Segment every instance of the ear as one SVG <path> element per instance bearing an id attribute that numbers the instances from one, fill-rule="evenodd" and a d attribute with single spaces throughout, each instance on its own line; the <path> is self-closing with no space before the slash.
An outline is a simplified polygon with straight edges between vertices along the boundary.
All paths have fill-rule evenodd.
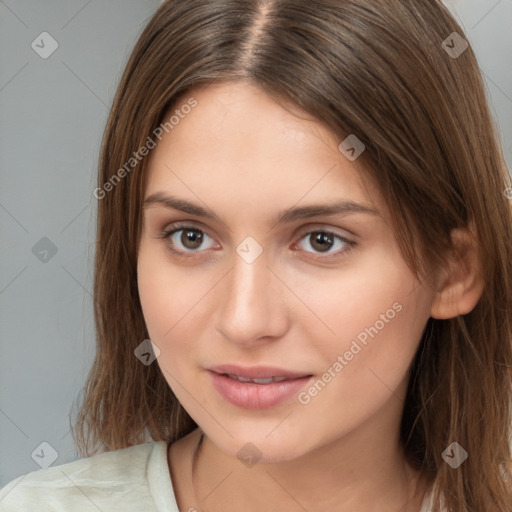
<path id="1" fill-rule="evenodd" d="M 481 297 L 484 287 L 484 282 L 478 245 L 478 239 L 473 223 L 469 228 L 455 228 L 451 233 L 453 248 L 447 266 L 441 269 L 437 284 L 437 288 L 431 308 L 431 317 L 438 319 L 447 319 L 466 314 L 472 311 Z"/>

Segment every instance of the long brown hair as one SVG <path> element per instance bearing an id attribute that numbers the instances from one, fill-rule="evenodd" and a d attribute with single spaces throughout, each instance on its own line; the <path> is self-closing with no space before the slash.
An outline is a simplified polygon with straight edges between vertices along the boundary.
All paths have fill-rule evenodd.
<path id="1" fill-rule="evenodd" d="M 148 337 L 137 290 L 136 262 L 141 228 L 141 208 L 149 159 L 143 157 L 127 169 L 126 163 L 153 135 L 172 107 L 195 86 L 221 81 L 247 80 L 284 104 L 295 105 L 325 123 L 341 140 L 354 133 L 367 147 L 359 161 L 380 189 L 390 209 L 401 251 L 413 273 L 428 280 L 430 270 L 444 264 L 452 248 L 450 234 L 453 228 L 474 226 L 486 285 L 478 304 L 469 314 L 446 320 L 429 319 L 413 362 L 401 428 L 401 440 L 409 462 L 424 473 L 435 486 L 435 511 L 442 492 L 447 511 L 512 511 L 510 454 L 512 339 L 512 208 L 504 193 L 510 180 L 488 106 L 484 85 L 471 45 L 465 50 L 453 37 L 454 31 L 464 38 L 463 30 L 439 0 L 168 0 L 157 10 L 138 40 L 120 82 L 104 135 L 99 165 L 97 242 L 95 258 L 94 309 L 97 334 L 97 350 L 73 434 L 81 455 L 89 456 L 99 449 L 115 450 L 150 440 L 176 441 L 197 427 L 172 393 L 157 364 L 143 365 L 134 355 L 135 348 Z M 442 459 L 443 451 L 455 440 L 469 453 L 469 458 L 455 470 Z M 460 55 L 448 52 L 449 48 L 461 49 Z"/>

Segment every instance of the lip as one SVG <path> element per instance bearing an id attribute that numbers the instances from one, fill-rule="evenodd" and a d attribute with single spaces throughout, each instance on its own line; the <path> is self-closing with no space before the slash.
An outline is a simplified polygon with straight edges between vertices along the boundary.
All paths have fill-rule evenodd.
<path id="1" fill-rule="evenodd" d="M 272 367 L 258 367 L 244 368 L 234 365 L 222 365 L 208 370 L 214 388 L 226 401 L 240 408 L 258 410 L 274 407 L 300 392 L 312 378 L 311 374 L 299 373 Z M 252 379 L 263 379 L 273 377 L 285 377 L 286 380 L 264 384 L 238 381 L 224 374 L 229 374 Z"/>
<path id="2" fill-rule="evenodd" d="M 266 366 L 242 367 L 238 365 L 226 364 L 208 368 L 211 371 L 220 374 L 229 374 L 254 379 L 263 379 L 273 377 L 284 377 L 290 379 L 294 379 L 311 375 L 306 373 L 296 372 L 276 367 Z"/>

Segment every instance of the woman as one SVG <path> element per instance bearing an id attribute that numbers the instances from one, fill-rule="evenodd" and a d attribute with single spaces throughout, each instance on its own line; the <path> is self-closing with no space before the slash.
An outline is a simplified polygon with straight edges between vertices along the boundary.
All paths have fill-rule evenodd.
<path id="1" fill-rule="evenodd" d="M 0 492 L 0 511 L 38 505 L 38 510 L 242 510 L 512 511 L 509 438 L 512 353 L 512 213 L 505 193 L 510 181 L 487 104 L 477 61 L 460 28 L 443 5 L 437 0 L 231 0 L 166 1 L 151 19 L 137 43 L 121 80 L 103 139 L 98 186 L 98 231 L 95 272 L 96 356 L 74 434 L 84 459 L 18 477 Z"/>

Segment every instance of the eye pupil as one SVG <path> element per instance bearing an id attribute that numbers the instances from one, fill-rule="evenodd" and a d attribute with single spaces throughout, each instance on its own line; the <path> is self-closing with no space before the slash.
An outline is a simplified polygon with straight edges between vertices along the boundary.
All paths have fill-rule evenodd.
<path id="1" fill-rule="evenodd" d="M 312 246 L 316 249 L 314 250 L 327 251 L 332 247 L 333 241 L 333 237 L 326 233 L 318 232 L 313 234 L 312 232 L 313 240 Z M 315 247 L 315 244 L 319 244 L 319 246 Z"/>
<path id="2" fill-rule="evenodd" d="M 193 230 L 184 230 L 181 237 L 181 241 L 185 247 L 192 249 L 198 248 L 202 244 L 203 235 L 199 231 Z M 186 245 L 192 242 L 192 247 Z"/>

